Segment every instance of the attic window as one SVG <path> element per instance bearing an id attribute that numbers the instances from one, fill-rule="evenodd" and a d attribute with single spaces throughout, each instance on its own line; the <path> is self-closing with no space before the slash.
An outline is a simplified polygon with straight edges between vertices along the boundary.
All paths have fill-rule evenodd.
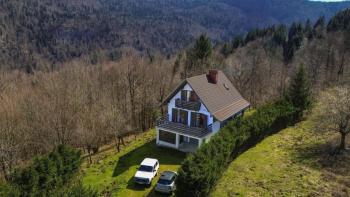
<path id="1" fill-rule="evenodd" d="M 229 88 L 227 84 L 223 83 L 223 87 L 224 86 L 226 90 L 229 90 Z"/>

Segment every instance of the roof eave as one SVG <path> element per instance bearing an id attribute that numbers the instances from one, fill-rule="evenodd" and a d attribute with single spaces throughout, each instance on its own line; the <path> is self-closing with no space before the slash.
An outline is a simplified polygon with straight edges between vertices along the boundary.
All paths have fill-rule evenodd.
<path id="1" fill-rule="evenodd" d="M 169 95 L 164 99 L 160 105 L 161 106 L 162 106 L 168 103 L 175 95 L 179 90 L 180 89 L 188 83 L 186 79 L 182 81 Z"/>

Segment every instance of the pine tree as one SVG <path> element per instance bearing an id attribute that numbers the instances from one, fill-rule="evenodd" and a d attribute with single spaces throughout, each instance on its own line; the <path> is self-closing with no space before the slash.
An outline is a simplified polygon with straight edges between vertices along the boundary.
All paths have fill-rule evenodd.
<path id="1" fill-rule="evenodd" d="M 312 40 L 313 36 L 313 27 L 312 29 L 311 21 L 308 19 L 305 24 L 304 31 L 304 33 L 309 40 Z"/>
<path id="2" fill-rule="evenodd" d="M 192 75 L 202 73 L 210 66 L 210 64 L 212 53 L 212 45 L 210 39 L 204 35 L 201 35 L 196 41 L 194 47 L 190 49 L 186 52 L 186 56 L 185 67 L 183 74 L 182 72 L 182 77 L 185 78 Z"/>
<path id="3" fill-rule="evenodd" d="M 242 36 L 237 36 L 237 38 L 236 36 L 232 42 L 232 47 L 233 49 L 237 49 L 239 47 L 244 45 L 244 42 Z"/>
<path id="4" fill-rule="evenodd" d="M 321 39 L 325 37 L 325 17 L 323 16 L 319 18 L 316 22 L 313 29 L 315 37 L 319 39 Z"/>
<path id="5" fill-rule="evenodd" d="M 230 44 L 226 43 L 225 43 L 222 48 L 221 50 L 221 54 L 222 54 L 226 57 L 230 54 L 232 53 L 232 46 Z"/>
<path id="6" fill-rule="evenodd" d="M 287 99 L 295 108 L 297 112 L 297 119 L 301 118 L 304 111 L 310 108 L 311 104 L 311 96 L 309 83 L 307 73 L 303 65 L 301 65 L 298 69 L 296 73 L 291 82 L 287 97 Z"/>
<path id="7" fill-rule="evenodd" d="M 212 54 L 212 46 L 211 42 L 208 37 L 204 36 L 206 35 L 201 35 L 196 41 L 196 42 L 193 49 L 195 57 L 197 60 L 201 60 L 208 59 Z"/>

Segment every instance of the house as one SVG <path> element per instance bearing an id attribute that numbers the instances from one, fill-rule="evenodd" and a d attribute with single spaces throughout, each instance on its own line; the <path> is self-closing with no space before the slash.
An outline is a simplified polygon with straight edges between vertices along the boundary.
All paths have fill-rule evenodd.
<path id="1" fill-rule="evenodd" d="M 192 77 L 186 79 L 163 101 L 162 105 L 167 105 L 168 111 L 167 115 L 157 121 L 156 130 L 157 137 L 156 142 L 158 146 L 163 146 L 177 149 L 186 152 L 194 152 L 202 143 L 206 142 L 225 125 L 228 121 L 244 114 L 244 112 L 250 105 L 240 94 L 223 72 L 218 70 L 210 70 L 209 74 L 205 74 Z"/>

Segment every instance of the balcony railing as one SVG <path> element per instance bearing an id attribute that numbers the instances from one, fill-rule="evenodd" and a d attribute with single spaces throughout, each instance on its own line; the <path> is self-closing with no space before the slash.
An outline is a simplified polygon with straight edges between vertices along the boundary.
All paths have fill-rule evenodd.
<path id="1" fill-rule="evenodd" d="M 176 123 L 169 120 L 169 116 L 168 115 L 166 116 L 161 118 L 157 120 L 156 124 L 160 129 L 164 128 L 162 129 L 173 131 L 182 134 L 184 134 L 195 137 L 199 137 L 199 138 L 203 137 L 212 132 L 212 124 L 207 126 L 207 128 L 193 127 L 180 123 Z"/>
<path id="2" fill-rule="evenodd" d="M 177 108 L 181 108 L 194 111 L 199 111 L 201 106 L 201 103 L 197 101 L 196 102 L 190 101 L 184 101 L 180 99 L 176 99 L 175 101 L 175 105 Z"/>

